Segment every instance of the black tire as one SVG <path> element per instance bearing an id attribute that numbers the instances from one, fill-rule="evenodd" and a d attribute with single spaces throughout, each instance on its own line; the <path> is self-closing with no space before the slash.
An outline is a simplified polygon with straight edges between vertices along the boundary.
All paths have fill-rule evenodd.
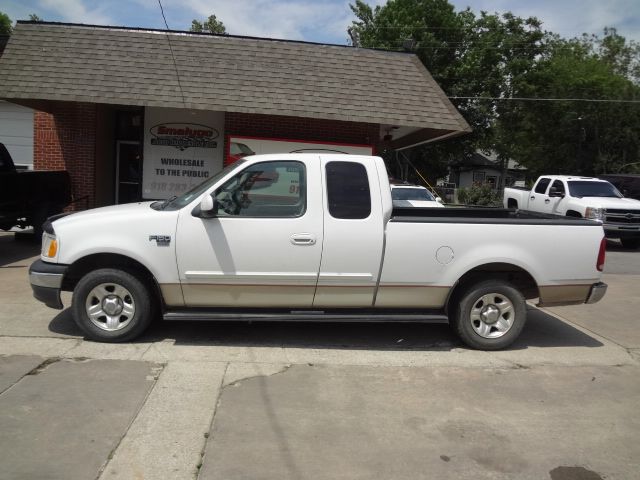
<path id="1" fill-rule="evenodd" d="M 500 280 L 493 279 L 478 282 L 465 287 L 452 301 L 449 310 L 451 314 L 450 322 L 453 329 L 463 342 L 469 347 L 480 350 L 497 350 L 505 348 L 512 344 L 519 336 L 526 322 L 526 302 L 521 292 L 508 282 Z M 477 319 L 472 319 L 472 309 L 483 312 L 490 317 L 495 312 L 498 317 L 496 323 L 490 324 Z M 482 297 L 494 295 L 492 303 L 482 301 Z M 487 330 L 483 333 L 494 338 L 486 338 L 479 333 L 483 328 Z M 499 329 L 503 325 L 511 325 L 501 333 Z M 510 314 L 507 301 L 511 303 L 512 308 Z M 501 309 L 506 310 L 503 314 Z"/>
<path id="2" fill-rule="evenodd" d="M 637 249 L 640 245 L 640 239 L 634 238 L 623 238 L 619 240 L 621 241 L 621 243 L 624 248 L 633 249 Z"/>
<path id="3" fill-rule="evenodd" d="M 100 269 L 89 273 L 82 277 L 74 289 L 72 303 L 72 312 L 75 321 L 89 339 L 101 342 L 113 343 L 130 341 L 142 334 L 150 324 L 155 315 L 156 307 L 156 300 L 147 285 L 137 277 L 125 271 L 116 269 Z M 108 330 L 106 315 L 96 319 L 97 324 L 104 324 L 102 328 L 96 325 L 89 317 L 86 306 L 88 300 L 98 304 L 94 289 L 107 284 L 106 291 L 114 290 L 108 299 L 118 301 L 110 297 L 121 297 L 121 305 L 126 304 L 133 307 L 133 315 L 127 316 L 125 310 L 112 316 L 120 318 L 115 329 Z M 118 294 L 124 291 L 128 295 Z"/>

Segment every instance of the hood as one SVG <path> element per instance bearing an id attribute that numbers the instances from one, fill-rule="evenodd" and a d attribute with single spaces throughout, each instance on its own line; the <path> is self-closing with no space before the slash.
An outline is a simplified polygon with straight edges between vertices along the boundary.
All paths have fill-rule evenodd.
<path id="1" fill-rule="evenodd" d="M 83 222 L 98 219 L 102 222 L 108 222 L 115 219 L 120 220 L 124 218 L 131 220 L 143 214 L 156 212 L 149 206 L 156 201 L 143 202 L 115 205 L 91 209 L 78 212 L 72 212 L 68 214 L 63 214 L 58 218 L 51 218 L 54 229 L 57 227 L 61 227 L 75 223 L 79 221 Z"/>
<path id="2" fill-rule="evenodd" d="M 627 198 L 601 197 L 582 197 L 582 201 L 587 203 L 589 206 L 597 208 L 614 209 L 627 209 L 640 210 L 640 201 L 635 199 Z"/>

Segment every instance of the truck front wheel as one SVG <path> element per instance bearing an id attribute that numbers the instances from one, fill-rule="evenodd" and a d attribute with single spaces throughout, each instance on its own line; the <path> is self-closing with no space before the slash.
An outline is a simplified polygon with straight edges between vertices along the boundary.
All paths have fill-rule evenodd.
<path id="1" fill-rule="evenodd" d="M 487 280 L 470 285 L 455 300 L 450 309 L 452 315 L 451 324 L 455 331 L 464 343 L 472 348 L 483 350 L 498 350 L 506 347 L 513 343 L 520 334 L 526 322 L 526 303 L 524 297 L 514 286 L 507 282 L 499 280 Z"/>
<path id="2" fill-rule="evenodd" d="M 102 342 L 122 342 L 131 340 L 140 335 L 149 325 L 153 317 L 154 306 L 151 293 L 146 285 L 135 276 L 122 270 L 114 269 L 100 269 L 89 273 L 82 277 L 74 289 L 72 304 L 72 309 L 74 320 L 89 339 Z"/>

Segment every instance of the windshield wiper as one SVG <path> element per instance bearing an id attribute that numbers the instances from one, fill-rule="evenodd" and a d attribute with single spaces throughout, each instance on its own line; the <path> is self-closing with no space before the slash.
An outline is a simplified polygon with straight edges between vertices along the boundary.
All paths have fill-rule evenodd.
<path id="1" fill-rule="evenodd" d="M 177 195 L 175 195 L 165 200 L 162 204 L 160 208 L 162 210 L 163 210 L 173 201 L 177 198 Z"/>

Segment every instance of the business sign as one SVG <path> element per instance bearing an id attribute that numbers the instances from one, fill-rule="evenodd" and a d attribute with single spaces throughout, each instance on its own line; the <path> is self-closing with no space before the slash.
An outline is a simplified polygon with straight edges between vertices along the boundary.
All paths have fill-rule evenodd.
<path id="1" fill-rule="evenodd" d="M 227 150 L 225 158 L 225 164 L 233 163 L 241 158 L 252 155 L 263 154 L 292 153 L 338 153 L 360 155 L 373 155 L 373 147 L 370 145 L 365 145 L 293 140 L 262 138 L 242 136 L 227 136 Z"/>
<path id="2" fill-rule="evenodd" d="M 165 108 L 147 107 L 145 111 L 145 132 L 143 174 L 143 199 L 163 199 L 182 194 L 221 170 L 223 161 L 223 147 L 224 113 L 218 112 Z"/>
<path id="3" fill-rule="evenodd" d="M 164 123 L 153 126 L 150 130 L 151 138 L 150 145 L 161 146 L 172 146 L 182 151 L 188 148 L 216 148 L 218 144 L 219 132 L 212 127 L 205 125 L 182 123 Z"/>

